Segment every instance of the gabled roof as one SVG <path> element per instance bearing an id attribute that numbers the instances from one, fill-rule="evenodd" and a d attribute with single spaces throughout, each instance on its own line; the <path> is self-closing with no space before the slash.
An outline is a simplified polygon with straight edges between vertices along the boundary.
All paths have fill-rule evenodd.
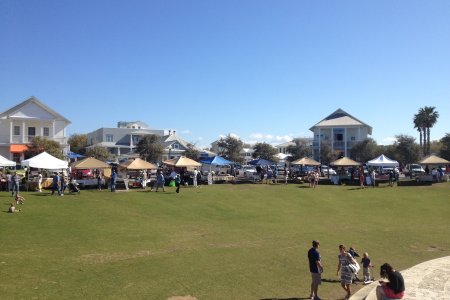
<path id="1" fill-rule="evenodd" d="M 339 108 L 339 109 L 334 112 L 316 124 L 312 127 L 309 129 L 313 132 L 316 127 L 332 127 L 353 126 L 364 126 L 368 127 L 370 136 L 372 133 L 372 127 L 356 118 Z"/>
<path id="2" fill-rule="evenodd" d="M 66 123 L 71 123 L 70 121 L 49 107 L 33 96 L 28 99 L 20 103 L 4 112 L 0 114 L 0 118 L 7 118 L 11 117 L 24 118 L 33 118 L 33 116 L 28 115 L 27 112 L 21 112 L 21 108 L 22 109 L 28 106 L 29 107 L 36 106 L 40 108 L 52 116 L 53 117 L 48 119 L 58 120 L 68 122 Z M 32 108 L 33 112 L 36 108 Z"/>
<path id="3" fill-rule="evenodd" d="M 171 145 L 175 143 L 176 143 L 180 144 L 183 148 L 187 149 L 189 143 L 178 136 L 174 134 L 170 134 L 172 135 L 166 135 L 161 137 L 161 143 L 164 148 L 168 148 Z M 195 148 L 200 151 L 202 150 L 194 146 L 194 148 Z"/>

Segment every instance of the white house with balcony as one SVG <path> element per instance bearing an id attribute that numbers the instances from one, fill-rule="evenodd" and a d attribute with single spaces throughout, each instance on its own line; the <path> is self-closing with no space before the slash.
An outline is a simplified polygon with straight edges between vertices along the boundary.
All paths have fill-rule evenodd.
<path id="1" fill-rule="evenodd" d="M 0 154 L 5 157 L 18 163 L 24 159 L 24 152 L 35 137 L 42 137 L 50 140 L 57 141 L 60 145 L 63 153 L 67 153 L 69 147 L 67 143 L 67 135 L 66 128 L 71 122 L 67 119 L 34 97 L 32 97 L 24 101 L 0 114 Z"/>
<path id="2" fill-rule="evenodd" d="M 337 155 L 349 156 L 349 152 L 355 144 L 368 138 L 372 133 L 372 127 L 349 114 L 341 109 L 340 108 L 310 128 L 314 135 L 313 140 L 313 158 L 319 161 L 321 149 L 326 143 L 326 146 L 330 147 L 333 153 Z"/>
<path id="3" fill-rule="evenodd" d="M 91 132 L 87 134 L 88 147 L 93 147 L 98 146 L 107 148 L 111 154 L 121 157 L 122 156 L 135 155 L 134 151 L 137 145 L 143 136 L 153 134 L 161 137 L 168 134 L 166 130 L 160 130 L 150 129 L 146 123 L 139 121 L 134 121 L 130 122 L 126 121 L 119 121 L 116 128 L 108 127 L 103 127 Z"/>

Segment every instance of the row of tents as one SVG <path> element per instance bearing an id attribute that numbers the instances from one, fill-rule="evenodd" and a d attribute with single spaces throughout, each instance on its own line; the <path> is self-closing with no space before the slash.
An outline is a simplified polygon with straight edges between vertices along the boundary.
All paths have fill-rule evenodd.
<path id="1" fill-rule="evenodd" d="M 67 169 L 69 166 L 67 161 L 61 160 L 45 152 L 41 153 L 20 163 L 23 166 L 44 169 Z M 199 167 L 203 164 L 214 165 L 225 165 L 234 164 L 230 161 L 220 156 L 214 156 L 198 162 L 183 156 L 163 161 L 163 164 L 174 167 Z M 75 162 L 71 164 L 71 168 L 76 169 L 101 169 L 112 167 L 106 163 L 91 157 L 89 157 Z M 157 169 L 157 166 L 139 158 L 120 164 L 120 167 L 130 170 Z M 378 157 L 367 162 L 365 165 L 379 167 L 398 167 L 400 163 L 389 158 L 382 154 Z M 430 155 L 419 162 L 422 165 L 443 165 L 450 164 L 449 161 L 434 155 Z M 343 157 L 330 163 L 331 166 L 342 167 L 358 166 L 362 164 L 347 157 Z M 309 157 L 305 157 L 294 161 L 293 160 L 292 165 L 314 166 L 319 166 L 322 164 Z M 0 167 L 9 167 L 16 166 L 16 162 L 7 159 L 0 155 Z M 273 165 L 274 163 L 268 160 L 262 159 L 256 159 L 249 162 L 252 165 Z"/>

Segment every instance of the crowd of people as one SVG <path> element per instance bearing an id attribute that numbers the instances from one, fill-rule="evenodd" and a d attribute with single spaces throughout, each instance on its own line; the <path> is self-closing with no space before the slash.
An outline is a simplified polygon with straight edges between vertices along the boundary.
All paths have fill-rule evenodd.
<path id="1" fill-rule="evenodd" d="M 336 275 L 340 277 L 340 283 L 345 292 L 344 300 L 348 300 L 351 296 L 351 286 L 353 282 L 359 280 L 357 273 L 361 269 L 356 259 L 359 255 L 351 246 L 347 252 L 347 248 L 342 244 L 338 246 L 339 251 Z M 404 279 L 400 272 L 396 271 L 390 264 L 384 263 L 380 268 L 380 275 L 381 279 L 376 289 L 377 300 L 384 300 L 386 297 L 390 299 L 401 299 L 404 297 L 405 289 Z M 322 281 L 322 275 L 324 268 L 319 250 L 320 244 L 319 240 L 313 240 L 312 245 L 307 254 L 311 276 L 310 300 L 320 300 L 318 294 L 319 286 Z M 363 268 L 364 284 L 368 284 L 374 281 L 370 270 L 374 267 L 366 251 L 361 260 Z"/>

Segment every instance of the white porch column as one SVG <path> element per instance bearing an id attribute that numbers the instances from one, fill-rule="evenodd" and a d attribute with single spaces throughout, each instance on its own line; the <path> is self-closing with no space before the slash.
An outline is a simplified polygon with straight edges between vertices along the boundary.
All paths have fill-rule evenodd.
<path id="1" fill-rule="evenodd" d="M 347 150 L 347 129 L 345 126 L 344 131 L 344 149 L 345 157 L 348 157 Z"/>
<path id="2" fill-rule="evenodd" d="M 26 125 L 24 121 L 22 123 L 22 143 L 28 143 L 28 137 L 26 135 Z"/>
<path id="3" fill-rule="evenodd" d="M 13 126 L 14 128 L 13 124 L 13 122 L 11 119 L 10 121 L 10 143 L 13 143 Z"/>
<path id="4" fill-rule="evenodd" d="M 334 128 L 331 128 L 331 146 L 333 154 L 335 152 L 334 145 Z"/>
<path id="5" fill-rule="evenodd" d="M 51 137 L 54 141 L 55 139 L 55 120 L 53 120 L 52 123 L 52 130 Z"/>

